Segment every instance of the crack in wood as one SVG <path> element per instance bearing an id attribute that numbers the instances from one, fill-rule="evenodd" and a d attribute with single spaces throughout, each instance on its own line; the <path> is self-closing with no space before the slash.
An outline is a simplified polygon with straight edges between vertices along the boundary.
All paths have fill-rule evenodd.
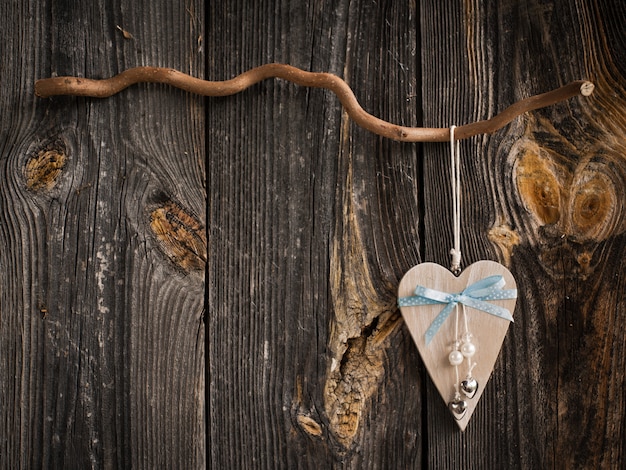
<path id="1" fill-rule="evenodd" d="M 387 341 L 401 320 L 395 304 L 395 296 L 392 288 L 378 288 L 369 268 L 366 248 L 363 243 L 351 197 L 352 191 L 351 169 L 349 169 L 346 184 L 346 200 L 344 205 L 342 233 L 335 239 L 331 259 L 331 290 L 335 316 L 331 326 L 331 335 L 329 343 L 330 361 L 324 391 L 324 405 L 331 433 L 344 448 L 351 447 L 357 435 L 363 416 L 368 410 L 373 395 L 377 392 L 385 374 L 384 362 L 387 346 Z"/>
<path id="2" fill-rule="evenodd" d="M 376 392 L 385 374 L 384 361 L 387 345 L 384 343 L 400 322 L 400 314 L 396 311 L 386 310 L 374 319 L 372 323 L 378 326 L 364 328 L 362 334 L 348 338 L 339 348 L 344 351 L 340 356 L 334 359 L 329 372 L 325 388 L 325 406 L 331 430 L 340 443 L 349 448 L 357 434 L 363 414 L 367 412 L 371 398 Z"/>

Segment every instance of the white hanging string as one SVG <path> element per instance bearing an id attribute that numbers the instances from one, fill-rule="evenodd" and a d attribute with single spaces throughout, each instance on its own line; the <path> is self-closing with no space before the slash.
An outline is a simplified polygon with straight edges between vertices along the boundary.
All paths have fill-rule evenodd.
<path id="1" fill-rule="evenodd" d="M 455 327 L 454 346 L 454 350 L 457 351 L 460 344 L 458 340 L 459 336 L 459 307 L 458 303 L 455 307 Z M 455 399 L 460 399 L 460 391 L 459 387 L 460 381 L 458 364 L 454 364 L 455 372 L 456 379 L 454 384 L 455 394 Z"/>
<path id="2" fill-rule="evenodd" d="M 453 229 L 453 247 L 450 252 L 451 256 L 451 265 L 450 269 L 455 275 L 459 275 L 461 271 L 461 261 L 460 238 L 461 223 L 460 204 L 460 144 L 458 140 L 455 140 L 455 130 L 456 126 L 450 126 L 450 143 L 451 165 L 451 177 L 453 208 L 452 206 Z"/>
<path id="3" fill-rule="evenodd" d="M 471 342 L 473 336 L 470 331 L 469 328 L 468 316 L 463 304 L 461 304 L 462 311 L 463 313 L 464 329 L 463 342 L 466 343 Z M 471 377 L 473 370 L 476 364 L 473 360 L 472 355 L 466 355 L 467 359 L 468 371 L 466 376 L 467 378 Z"/>

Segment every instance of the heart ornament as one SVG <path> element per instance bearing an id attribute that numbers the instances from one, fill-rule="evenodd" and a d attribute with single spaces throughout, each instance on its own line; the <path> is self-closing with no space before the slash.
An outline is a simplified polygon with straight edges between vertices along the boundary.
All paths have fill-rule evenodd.
<path id="1" fill-rule="evenodd" d="M 398 304 L 405 321 L 431 378 L 461 430 L 465 429 L 485 388 L 495 364 L 514 311 L 517 294 L 515 280 L 507 268 L 493 261 L 479 261 L 469 266 L 457 277 L 444 267 L 434 263 L 424 263 L 411 268 L 401 280 L 398 291 Z"/>

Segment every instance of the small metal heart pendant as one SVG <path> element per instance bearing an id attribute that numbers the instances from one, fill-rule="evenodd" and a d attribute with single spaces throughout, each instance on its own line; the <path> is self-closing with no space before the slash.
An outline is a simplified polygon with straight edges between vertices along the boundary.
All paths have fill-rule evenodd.
<path id="1" fill-rule="evenodd" d="M 475 378 L 471 377 L 467 377 L 466 379 L 461 382 L 461 389 L 465 396 L 470 399 L 474 397 L 477 391 L 478 387 L 478 383 Z"/>
<path id="2" fill-rule="evenodd" d="M 465 416 L 467 409 L 467 402 L 459 398 L 454 398 L 448 405 L 450 410 L 455 418 L 455 419 L 460 420 Z"/>

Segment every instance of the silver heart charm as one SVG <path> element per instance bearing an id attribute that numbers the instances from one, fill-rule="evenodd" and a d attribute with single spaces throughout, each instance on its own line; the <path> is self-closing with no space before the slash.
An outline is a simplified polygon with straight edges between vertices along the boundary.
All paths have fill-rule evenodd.
<path id="1" fill-rule="evenodd" d="M 467 377 L 466 379 L 461 382 L 461 389 L 465 396 L 470 399 L 474 397 L 478 388 L 478 383 L 475 378 L 471 377 Z"/>
<path id="2" fill-rule="evenodd" d="M 467 402 L 459 398 L 454 398 L 448 405 L 450 410 L 455 418 L 455 419 L 460 420 L 465 416 L 467 409 Z"/>

